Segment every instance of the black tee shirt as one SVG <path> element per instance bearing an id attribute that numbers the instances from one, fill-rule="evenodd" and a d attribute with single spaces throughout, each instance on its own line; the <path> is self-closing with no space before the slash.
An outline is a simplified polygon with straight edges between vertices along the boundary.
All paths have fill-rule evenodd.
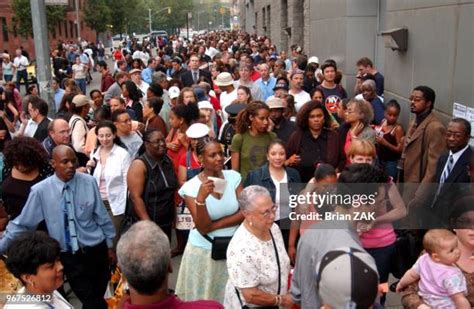
<path id="1" fill-rule="evenodd" d="M 376 85 L 376 92 L 378 96 L 383 96 L 384 90 L 384 77 L 381 73 L 377 72 L 374 76 Z"/>

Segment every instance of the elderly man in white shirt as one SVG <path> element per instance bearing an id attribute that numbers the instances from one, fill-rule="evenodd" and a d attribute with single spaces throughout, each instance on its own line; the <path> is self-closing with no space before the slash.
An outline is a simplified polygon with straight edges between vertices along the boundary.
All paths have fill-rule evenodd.
<path id="1" fill-rule="evenodd" d="M 19 91 L 20 89 L 20 82 L 23 80 L 25 84 L 25 89 L 28 89 L 28 79 L 27 68 L 29 64 L 29 63 L 28 59 L 24 56 L 22 55 L 21 50 L 22 49 L 17 49 L 16 52 L 16 56 L 14 59 L 13 63 L 14 71 L 16 71 L 16 86 Z"/>

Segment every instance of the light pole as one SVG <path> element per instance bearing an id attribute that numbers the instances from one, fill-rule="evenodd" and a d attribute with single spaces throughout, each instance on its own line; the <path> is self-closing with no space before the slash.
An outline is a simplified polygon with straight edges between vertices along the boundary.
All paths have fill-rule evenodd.
<path id="1" fill-rule="evenodd" d="M 165 10 L 168 10 L 168 14 L 171 14 L 171 8 L 172 7 L 168 6 L 152 14 L 152 9 L 150 8 L 148 8 L 149 16 L 149 31 L 151 34 L 152 30 L 152 16 L 153 16 Z"/>
<path id="2" fill-rule="evenodd" d="M 80 45 L 81 37 L 80 21 L 79 14 L 79 1 L 77 0 L 75 0 L 75 8 L 76 22 L 76 26 L 78 38 L 79 43 Z"/>

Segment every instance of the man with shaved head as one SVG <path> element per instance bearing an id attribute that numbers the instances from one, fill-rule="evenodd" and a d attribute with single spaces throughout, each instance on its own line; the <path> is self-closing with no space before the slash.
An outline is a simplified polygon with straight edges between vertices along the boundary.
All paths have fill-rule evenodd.
<path id="1" fill-rule="evenodd" d="M 115 231 L 111 220 L 104 206 L 95 180 L 92 176 L 82 173 L 76 173 L 77 159 L 75 153 L 72 148 L 66 145 L 58 145 L 52 152 L 52 164 L 55 174 L 33 186 L 22 212 L 18 217 L 8 223 L 4 236 L 0 240 L 0 253 L 5 252 L 10 242 L 23 232 L 36 229 L 41 222 L 45 222 L 49 235 L 60 243 L 61 251 L 60 259 L 64 267 L 64 272 L 73 291 L 81 301 L 84 309 L 91 308 L 106 309 L 107 305 L 103 297 L 106 289 L 110 274 L 109 269 L 109 263 L 115 263 L 115 255 L 112 248 Z"/>

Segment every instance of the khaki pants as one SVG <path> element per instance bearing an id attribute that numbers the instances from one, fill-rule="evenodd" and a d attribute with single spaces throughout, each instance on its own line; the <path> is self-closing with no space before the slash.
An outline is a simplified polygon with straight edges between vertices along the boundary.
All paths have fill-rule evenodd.
<path id="1" fill-rule="evenodd" d="M 110 203 L 109 204 L 108 200 L 103 200 L 103 203 L 112 221 L 113 225 L 115 229 L 116 234 L 113 243 L 113 247 L 115 251 L 115 249 L 120 235 L 119 234 L 119 233 L 122 221 L 124 217 L 124 214 L 120 215 L 114 216 L 111 210 Z"/>

